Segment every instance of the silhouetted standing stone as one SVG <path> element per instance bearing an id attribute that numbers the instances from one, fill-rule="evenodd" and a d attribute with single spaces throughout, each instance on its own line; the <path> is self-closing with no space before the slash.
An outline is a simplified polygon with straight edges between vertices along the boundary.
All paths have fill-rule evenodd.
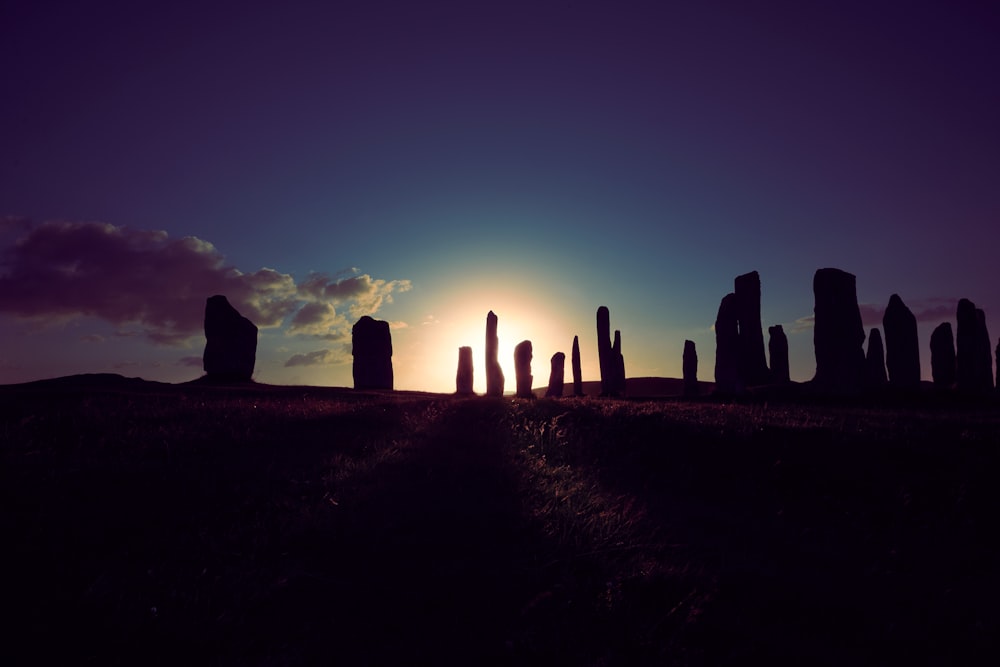
<path id="1" fill-rule="evenodd" d="M 877 388 L 884 387 L 888 382 L 885 360 L 885 351 L 881 334 L 879 328 L 873 328 L 869 334 L 866 362 L 866 372 L 865 374 L 867 386 L 871 388 Z"/>
<path id="2" fill-rule="evenodd" d="M 571 358 L 574 390 L 574 396 L 580 397 L 584 395 L 582 387 L 582 370 L 578 336 L 574 336 L 572 351 L 572 360 Z"/>
<path id="3" fill-rule="evenodd" d="M 602 390 L 602 396 L 611 395 L 613 384 L 614 363 L 611 340 L 610 317 L 608 307 L 600 306 L 597 311 L 597 341 Z"/>
<path id="4" fill-rule="evenodd" d="M 885 351 L 889 382 L 894 387 L 906 389 L 917 389 L 920 384 L 919 344 L 916 318 L 897 294 L 892 294 L 883 316 L 883 327 L 885 335 Z"/>
<path id="5" fill-rule="evenodd" d="M 514 350 L 514 357 L 516 384 L 516 396 L 522 398 L 533 398 L 532 387 L 533 378 L 531 373 L 532 345 L 530 341 L 526 340 L 518 344 Z"/>
<path id="6" fill-rule="evenodd" d="M 998 339 L 998 343 L 996 349 L 995 355 L 996 367 L 996 374 L 995 376 L 996 380 L 995 384 L 998 391 L 1000 391 L 1000 339 Z"/>
<path id="7" fill-rule="evenodd" d="M 458 367 L 456 377 L 456 393 L 466 395 L 473 393 L 474 368 L 473 367 L 473 355 L 471 347 L 464 346 L 459 348 Z"/>
<path id="8" fill-rule="evenodd" d="M 240 314 L 223 295 L 215 295 L 208 298 L 206 303 L 204 324 L 206 343 L 203 355 L 203 368 L 209 377 L 215 379 L 249 381 L 252 377 L 254 371 L 258 332 L 258 328 L 248 319 Z"/>
<path id="9" fill-rule="evenodd" d="M 690 340 L 685 340 L 684 345 L 682 361 L 682 367 L 684 386 L 684 396 L 696 396 L 699 392 L 697 377 L 697 373 L 698 359 L 694 342 Z"/>
<path id="10" fill-rule="evenodd" d="M 853 274 L 834 268 L 817 269 L 813 284 L 815 303 L 814 343 L 816 362 L 816 372 L 813 383 L 824 391 L 835 393 L 854 393 L 862 388 L 865 365 L 865 354 L 863 348 L 865 335 L 857 299 L 856 278 Z"/>
<path id="11" fill-rule="evenodd" d="M 624 362 L 622 351 L 621 334 L 619 330 L 615 330 L 614 335 L 614 340 L 612 348 L 613 370 L 613 384 L 610 395 L 615 396 L 624 396 L 626 392 L 626 378 Z"/>
<path id="12" fill-rule="evenodd" d="M 735 293 L 739 336 L 739 364 L 741 381 L 746 385 L 759 385 L 768 383 L 770 379 L 765 353 L 760 311 L 761 307 L 761 286 L 758 272 L 754 271 L 735 278 Z"/>
<path id="13" fill-rule="evenodd" d="M 930 340 L 932 377 L 934 386 L 941 389 L 951 389 L 956 383 L 956 358 L 955 343 L 951 323 L 945 322 L 938 325 L 932 332 Z"/>
<path id="14" fill-rule="evenodd" d="M 393 389 L 392 346 L 389 322 L 376 320 L 368 316 L 362 316 L 352 329 L 353 376 L 355 389 L 374 389 L 389 390 Z"/>
<path id="15" fill-rule="evenodd" d="M 786 384 L 790 382 L 790 374 L 788 344 L 788 339 L 783 330 L 783 326 L 779 324 L 769 327 L 769 334 L 768 349 L 770 361 L 770 368 L 771 382 L 775 384 Z"/>
<path id="16" fill-rule="evenodd" d="M 498 360 L 498 344 L 497 327 L 498 319 L 492 310 L 488 312 L 486 324 L 486 339 L 485 344 L 487 396 L 503 396 L 505 379 Z"/>
<path id="17" fill-rule="evenodd" d="M 548 387 L 546 393 L 546 397 L 562 397 L 564 389 L 564 376 L 565 354 L 561 352 L 557 352 L 550 359 L 551 367 Z"/>
<path id="18" fill-rule="evenodd" d="M 722 394 L 735 394 L 743 391 L 739 367 L 739 333 L 737 316 L 738 312 L 735 294 L 729 293 L 721 300 L 715 324 L 716 344 L 716 355 L 715 374 L 716 392 Z"/>
<path id="19" fill-rule="evenodd" d="M 964 298 L 959 301 L 957 310 L 956 357 L 956 383 L 959 390 L 970 393 L 979 393 L 993 388 L 992 363 L 989 336 L 985 323 L 985 313 L 972 302 Z"/>

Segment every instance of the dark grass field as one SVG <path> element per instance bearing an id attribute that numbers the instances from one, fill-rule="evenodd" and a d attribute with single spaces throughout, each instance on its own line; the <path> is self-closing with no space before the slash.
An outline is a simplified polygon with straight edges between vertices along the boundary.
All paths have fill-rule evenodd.
<path id="1" fill-rule="evenodd" d="M 922 401 L 919 407 L 663 400 L 524 400 L 294 387 L 166 385 L 114 378 L 80 378 L 0 388 L 4 635 L 0 663 L 14 664 L 407 665 L 675 665 L 764 664 L 831 665 L 995 664 L 1000 626 L 1000 410 L 994 402 L 968 406 Z"/>

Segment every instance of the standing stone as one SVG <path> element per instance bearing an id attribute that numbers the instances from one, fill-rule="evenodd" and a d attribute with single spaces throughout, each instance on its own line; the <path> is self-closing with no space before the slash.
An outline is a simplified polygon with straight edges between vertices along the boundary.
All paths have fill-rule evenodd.
<path id="1" fill-rule="evenodd" d="M 976 309 L 977 325 L 977 330 L 979 335 L 978 348 L 978 352 L 980 361 L 976 368 L 979 370 L 978 384 L 985 392 L 994 389 L 992 348 L 991 350 L 990 339 L 986 323 L 985 312 L 981 309 Z"/>
<path id="2" fill-rule="evenodd" d="M 866 383 L 868 387 L 877 389 L 885 386 L 889 380 L 886 372 L 885 351 L 881 334 L 879 328 L 873 328 L 869 335 L 866 359 L 866 371 L 865 373 Z"/>
<path id="3" fill-rule="evenodd" d="M 735 293 L 739 336 L 739 362 L 741 382 L 745 385 L 756 385 L 767 384 L 770 380 L 765 353 L 761 319 L 761 288 L 759 274 L 754 271 L 735 278 Z"/>
<path id="4" fill-rule="evenodd" d="M 624 362 L 622 351 L 621 334 L 619 330 L 615 330 L 614 335 L 614 342 L 612 348 L 613 370 L 613 379 L 612 396 L 624 396 L 626 392 L 626 378 Z"/>
<path id="5" fill-rule="evenodd" d="M 203 367 L 208 377 L 213 379 L 245 381 L 251 380 L 254 371 L 258 332 L 258 328 L 248 319 L 240 314 L 223 295 L 215 295 L 207 299 L 205 310 L 204 327 L 206 339 L 206 344 L 203 355 Z"/>
<path id="6" fill-rule="evenodd" d="M 376 320 L 368 316 L 362 316 L 352 329 L 353 376 L 355 389 L 370 389 L 389 390 L 393 389 L 392 346 L 389 322 Z"/>
<path id="7" fill-rule="evenodd" d="M 885 335 L 885 350 L 889 381 L 892 386 L 904 389 L 918 389 L 920 384 L 919 344 L 916 318 L 897 294 L 892 294 L 883 316 L 883 327 Z"/>
<path id="8" fill-rule="evenodd" d="M 737 304 L 735 294 L 729 293 L 721 300 L 715 324 L 716 344 L 716 355 L 715 374 L 716 392 L 722 394 L 734 394 L 743 392 L 739 366 L 739 334 L 737 314 Z"/>
<path id="9" fill-rule="evenodd" d="M 498 319 L 492 310 L 488 312 L 486 324 L 486 339 L 485 344 L 487 396 L 503 396 L 505 379 L 498 360 L 498 344 L 497 327 Z"/>
<path id="10" fill-rule="evenodd" d="M 698 361 L 695 343 L 690 340 L 685 340 L 682 359 L 682 365 L 684 388 L 684 395 L 690 397 L 697 396 L 699 392 L 697 377 L 697 371 Z"/>
<path id="11" fill-rule="evenodd" d="M 469 395 L 473 393 L 473 382 L 474 376 L 472 347 L 464 346 L 459 348 L 458 367 L 456 377 L 456 393 L 463 395 Z"/>
<path id="12" fill-rule="evenodd" d="M 574 396 L 580 397 L 584 395 L 582 384 L 582 370 L 578 336 L 574 336 L 572 350 L 572 360 L 571 358 L 574 390 Z"/>
<path id="13" fill-rule="evenodd" d="M 550 359 L 551 367 L 548 387 L 546 393 L 546 397 L 562 397 L 564 389 L 564 376 L 565 354 L 561 352 L 557 352 Z"/>
<path id="14" fill-rule="evenodd" d="M 945 322 L 940 324 L 933 330 L 930 340 L 932 377 L 934 386 L 940 389 L 951 389 L 956 383 L 956 359 L 955 344 L 951 322 Z"/>
<path id="15" fill-rule="evenodd" d="M 853 274 L 834 268 L 824 268 L 816 271 L 813 286 L 815 302 L 814 344 L 816 361 L 816 370 L 813 383 L 823 391 L 834 393 L 856 393 L 862 388 L 865 368 L 865 354 L 863 348 L 865 335 L 857 299 L 856 278 Z"/>
<path id="16" fill-rule="evenodd" d="M 984 311 L 976 308 L 974 303 L 964 298 L 959 301 L 957 311 L 956 356 L 956 383 L 959 390 L 968 393 L 980 393 L 993 388 L 992 363 L 989 336 L 986 328 Z"/>
<path id="17" fill-rule="evenodd" d="M 790 384 L 790 368 L 789 363 L 788 340 L 783 330 L 783 326 L 779 324 L 769 327 L 769 335 L 768 348 L 770 360 L 770 366 L 771 382 L 775 384 Z"/>
<path id="18" fill-rule="evenodd" d="M 605 396 L 611 395 L 612 389 L 614 383 L 612 378 L 615 364 L 613 358 L 610 329 L 610 316 L 608 308 L 604 306 L 600 306 L 597 311 L 597 341 L 602 390 L 600 395 Z"/>
<path id="19" fill-rule="evenodd" d="M 998 339 L 998 343 L 996 349 L 995 355 L 996 369 L 996 376 L 995 374 L 996 382 L 996 389 L 1000 392 L 1000 339 Z"/>
<path id="20" fill-rule="evenodd" d="M 516 396 L 522 398 L 533 398 L 532 387 L 533 378 L 531 374 L 532 344 L 528 339 L 516 345 L 514 352 L 514 359 L 516 383 Z"/>

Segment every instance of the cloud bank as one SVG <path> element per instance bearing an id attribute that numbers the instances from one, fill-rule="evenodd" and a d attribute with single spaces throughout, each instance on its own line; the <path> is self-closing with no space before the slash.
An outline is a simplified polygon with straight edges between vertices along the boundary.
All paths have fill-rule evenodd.
<path id="1" fill-rule="evenodd" d="M 314 272 L 298 283 L 291 275 L 267 267 L 248 274 L 226 263 L 224 256 L 211 243 L 194 237 L 172 238 L 164 231 L 140 230 L 97 222 L 50 221 L 37 224 L 10 218 L 0 221 L 0 239 L 7 241 L 0 249 L 0 312 L 46 324 L 64 322 L 80 317 L 96 317 L 118 326 L 138 327 L 143 336 L 158 344 L 177 345 L 202 334 L 205 300 L 213 294 L 225 294 L 234 307 L 260 327 L 285 327 L 286 334 L 338 341 L 350 335 L 351 322 L 364 315 L 373 315 L 397 293 L 411 289 L 409 280 L 382 280 L 363 274 L 340 279 Z"/>

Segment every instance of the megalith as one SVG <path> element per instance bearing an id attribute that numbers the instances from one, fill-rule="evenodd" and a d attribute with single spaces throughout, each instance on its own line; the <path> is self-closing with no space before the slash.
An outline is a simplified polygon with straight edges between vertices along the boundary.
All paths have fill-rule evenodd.
<path id="1" fill-rule="evenodd" d="M 389 390 L 393 389 L 392 349 L 390 328 L 388 322 L 374 319 L 367 315 L 360 318 L 352 329 L 353 377 L 355 389 L 376 389 Z"/>
<path id="2" fill-rule="evenodd" d="M 883 316 L 883 327 L 885 339 L 885 357 L 889 383 L 894 387 L 904 389 L 917 389 L 920 384 L 920 369 L 918 332 L 916 318 L 897 293 L 892 294 Z"/>
<path id="3" fill-rule="evenodd" d="M 870 388 L 877 389 L 885 386 L 889 380 L 887 376 L 885 358 L 885 349 L 881 333 L 878 328 L 872 328 L 868 340 L 867 352 L 865 362 L 866 367 L 865 376 L 866 385 Z"/>
<path id="4" fill-rule="evenodd" d="M 930 340 L 932 380 L 935 387 L 941 389 L 951 389 L 956 383 L 956 354 L 954 337 L 951 322 L 945 322 L 940 324 L 933 330 Z"/>
<path id="5" fill-rule="evenodd" d="M 492 310 L 488 312 L 486 323 L 485 355 L 486 367 L 486 396 L 503 396 L 505 379 L 498 360 L 498 342 L 497 329 L 498 319 Z"/>
<path id="6" fill-rule="evenodd" d="M 456 394 L 468 395 L 473 393 L 473 384 L 474 376 L 472 347 L 467 346 L 459 347 L 458 365 L 456 377 Z"/>
<path id="7" fill-rule="evenodd" d="M 865 335 L 857 299 L 856 278 L 853 274 L 834 268 L 824 268 L 816 271 L 813 286 L 815 303 L 814 340 L 816 371 L 813 382 L 820 390 L 832 393 L 856 393 L 862 388 L 865 368 L 865 354 L 863 348 Z"/>
<path id="8" fill-rule="evenodd" d="M 614 371 L 615 364 L 612 350 L 609 309 L 604 306 L 600 306 L 597 311 L 597 340 L 599 364 L 601 379 L 601 396 L 611 395 L 614 382 L 612 378 Z"/>
<path id="9" fill-rule="evenodd" d="M 206 302 L 204 324 L 206 343 L 203 355 L 203 368 L 208 377 L 213 379 L 247 381 L 251 380 L 254 371 L 258 334 L 258 328 L 248 319 L 240 314 L 223 295 L 215 295 L 208 298 Z"/>
<path id="10" fill-rule="evenodd" d="M 781 324 L 769 327 L 768 349 L 770 361 L 770 370 L 771 382 L 775 384 L 786 384 L 790 382 L 790 370 L 789 361 L 788 340 Z"/>
<path id="11" fill-rule="evenodd" d="M 729 293 L 721 300 L 715 324 L 716 344 L 715 385 L 715 392 L 722 394 L 735 394 L 743 391 L 739 366 L 739 343 L 738 312 L 735 294 Z"/>
<path id="12" fill-rule="evenodd" d="M 572 348 L 572 356 L 571 360 L 573 377 L 574 396 L 580 397 L 584 395 L 582 384 L 582 370 L 578 336 L 574 336 Z"/>
<path id="13" fill-rule="evenodd" d="M 697 396 L 699 392 L 697 377 L 698 358 L 694 341 L 689 340 L 685 340 L 684 344 L 682 360 L 682 371 L 683 377 L 684 395 L 690 397 Z"/>
<path id="14" fill-rule="evenodd" d="M 612 396 L 624 396 L 626 392 L 626 378 L 620 330 L 615 330 L 614 335 L 614 341 L 612 347 L 613 371 L 613 379 Z"/>
<path id="15" fill-rule="evenodd" d="M 546 397 L 562 397 L 564 389 L 564 376 L 565 354 L 561 352 L 556 352 L 551 358 L 550 363 L 551 367 Z"/>
<path id="16" fill-rule="evenodd" d="M 989 335 L 986 327 L 984 311 L 975 307 L 973 302 L 965 298 L 959 300 L 956 317 L 957 321 L 956 344 L 956 384 L 959 390 L 969 393 L 980 393 L 993 388 L 992 351 L 991 353 Z"/>
<path id="17" fill-rule="evenodd" d="M 768 383 L 770 379 L 765 352 L 761 319 L 761 286 L 758 272 L 753 271 L 736 277 L 734 286 L 739 336 L 739 365 L 741 381 L 745 385 L 759 385 Z"/>
<path id="18" fill-rule="evenodd" d="M 531 373 L 532 345 L 528 339 L 519 343 L 515 346 L 514 353 L 515 376 L 516 382 L 516 396 L 522 398 L 533 398 L 532 387 L 533 378 Z"/>

